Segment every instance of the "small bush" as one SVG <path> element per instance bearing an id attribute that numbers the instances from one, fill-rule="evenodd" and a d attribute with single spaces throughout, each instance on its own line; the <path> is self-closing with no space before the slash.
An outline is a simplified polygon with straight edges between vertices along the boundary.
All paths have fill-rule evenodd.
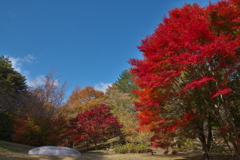
<path id="1" fill-rule="evenodd" d="M 184 150 L 193 149 L 197 148 L 197 146 L 194 142 L 193 140 L 189 139 L 185 139 L 183 142 L 182 140 L 180 144 L 179 142 L 176 146 L 171 147 L 178 150 Z"/>
<path id="2" fill-rule="evenodd" d="M 124 153 L 122 154 L 127 153 L 142 153 L 149 148 L 146 144 L 142 143 L 137 144 L 133 143 L 127 143 L 124 145 L 117 145 L 114 147 L 114 151 L 117 153 Z"/>

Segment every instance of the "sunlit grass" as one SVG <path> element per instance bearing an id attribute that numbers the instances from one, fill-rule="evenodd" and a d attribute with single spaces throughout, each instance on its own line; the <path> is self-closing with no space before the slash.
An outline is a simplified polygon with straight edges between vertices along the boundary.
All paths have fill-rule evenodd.
<path id="1" fill-rule="evenodd" d="M 113 160 L 167 160 L 171 159 L 172 160 L 185 159 L 184 157 L 175 155 L 170 155 L 166 156 L 162 155 L 155 155 L 139 154 L 113 154 L 111 155 L 104 155 L 103 157 Z"/>

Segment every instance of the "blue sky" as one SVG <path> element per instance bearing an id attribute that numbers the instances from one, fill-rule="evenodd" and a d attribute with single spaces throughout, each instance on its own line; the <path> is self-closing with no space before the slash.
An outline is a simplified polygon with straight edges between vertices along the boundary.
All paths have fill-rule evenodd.
<path id="1" fill-rule="evenodd" d="M 162 20 L 163 17 L 168 15 L 168 11 L 174 8 L 183 6 L 184 3 L 192 3 L 196 2 L 203 6 L 207 5 L 210 0 L 0 0 L 0 55 L 10 56 L 13 65 L 22 75 L 26 76 L 28 84 L 31 84 L 33 80 L 45 75 L 54 67 L 58 70 L 57 75 L 61 76 L 61 81 L 67 81 L 70 86 L 71 84 L 70 93 L 77 84 L 83 88 L 87 86 L 92 86 L 102 91 L 107 85 L 115 82 L 123 70 L 127 69 L 131 66 L 126 62 L 131 58 L 141 58 L 141 54 L 138 50 L 137 47 L 146 36 L 152 33 L 157 26 Z M 212 0 L 213 3 L 218 0 Z"/>

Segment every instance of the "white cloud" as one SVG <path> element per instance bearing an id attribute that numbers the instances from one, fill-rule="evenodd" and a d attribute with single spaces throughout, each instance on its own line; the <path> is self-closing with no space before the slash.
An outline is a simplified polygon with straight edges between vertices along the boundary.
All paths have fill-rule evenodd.
<path id="1" fill-rule="evenodd" d="M 20 58 L 9 57 L 10 62 L 11 60 L 12 66 L 16 71 L 21 72 L 21 67 L 19 66 L 22 66 L 22 63 L 19 63 L 20 59 Z"/>
<path id="2" fill-rule="evenodd" d="M 26 84 L 31 87 L 35 87 L 43 85 L 46 81 L 46 77 L 44 75 L 40 75 L 35 78 L 28 78 L 30 77 L 29 75 L 31 74 L 30 71 L 24 70 L 22 69 L 24 64 L 28 63 L 34 63 L 36 58 L 35 57 L 31 55 L 28 55 L 22 58 L 20 57 L 14 57 L 6 56 L 4 57 L 8 57 L 12 64 L 12 67 L 22 75 L 25 76 L 26 80 Z M 59 86 L 60 84 L 59 80 L 54 80 L 54 84 L 55 86 Z"/>
<path id="3" fill-rule="evenodd" d="M 22 71 L 22 70 L 21 68 L 24 63 L 32 63 L 34 59 L 36 59 L 35 57 L 31 55 L 28 55 L 22 58 L 16 57 L 18 58 L 13 57 L 9 57 L 9 59 L 11 62 L 14 69 L 19 72 L 23 74 L 27 74 L 30 72 L 28 71 Z"/>
<path id="4" fill-rule="evenodd" d="M 33 63 L 36 58 L 35 57 L 31 55 L 28 55 L 22 58 L 20 57 L 15 57 L 5 56 L 8 57 L 12 64 L 12 66 L 13 68 L 24 76 L 26 77 L 26 82 L 28 86 L 29 84 L 29 86 L 33 84 L 33 81 L 30 81 L 28 77 L 28 76 L 30 73 L 30 71 L 24 70 L 22 68 L 23 65 L 27 63 Z"/>
<path id="5" fill-rule="evenodd" d="M 111 86 L 113 85 L 110 83 L 106 83 L 100 82 L 94 86 L 94 89 L 97 90 L 101 91 L 106 92 L 106 89 Z"/>
<path id="6" fill-rule="evenodd" d="M 45 76 L 41 75 L 39 76 L 38 76 L 33 80 L 27 80 L 27 85 L 32 87 L 39 86 L 43 85 L 44 83 Z"/>
<path id="7" fill-rule="evenodd" d="M 46 80 L 47 82 L 46 76 L 42 75 L 39 75 L 41 76 L 37 76 L 34 80 L 28 81 L 27 79 L 27 82 L 28 86 L 33 87 L 37 87 L 43 85 L 47 83 Z M 53 80 L 53 85 L 57 87 L 60 86 L 60 82 L 57 78 L 56 80 Z"/>

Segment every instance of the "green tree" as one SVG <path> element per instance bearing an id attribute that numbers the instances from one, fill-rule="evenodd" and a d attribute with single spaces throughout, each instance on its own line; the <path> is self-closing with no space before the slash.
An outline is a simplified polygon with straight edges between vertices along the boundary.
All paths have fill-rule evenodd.
<path id="1" fill-rule="evenodd" d="M 0 136 L 0 140 L 11 141 L 11 136 L 14 132 L 13 125 L 13 120 L 14 120 L 13 116 L 5 112 L 1 113 L 0 114 L 0 131 L 1 129 Z"/>
<path id="2" fill-rule="evenodd" d="M 132 79 L 132 75 L 128 70 L 124 70 L 119 76 L 118 80 L 115 82 L 119 90 L 124 93 L 131 93 L 131 91 L 137 88 L 134 84 L 133 80 Z"/>
<path id="3" fill-rule="evenodd" d="M 0 57 L 0 107 L 0 131 L 1 131 L 0 135 L 0 139 L 6 140 L 10 140 L 11 136 L 13 133 L 13 117 L 12 113 L 16 111 L 17 109 L 25 107 L 24 106 L 24 95 L 26 91 L 27 87 L 25 80 L 25 77 L 18 72 L 13 69 L 11 62 L 7 57 L 1 56 Z"/>
<path id="4" fill-rule="evenodd" d="M 27 88 L 26 81 L 25 77 L 20 74 L 19 72 L 15 71 L 13 67 L 12 66 L 11 62 L 7 57 L 1 56 L 0 59 L 0 85 L 0 113 L 2 112 L 6 112 L 14 109 L 23 105 L 22 100 L 23 93 L 26 92 Z"/>

